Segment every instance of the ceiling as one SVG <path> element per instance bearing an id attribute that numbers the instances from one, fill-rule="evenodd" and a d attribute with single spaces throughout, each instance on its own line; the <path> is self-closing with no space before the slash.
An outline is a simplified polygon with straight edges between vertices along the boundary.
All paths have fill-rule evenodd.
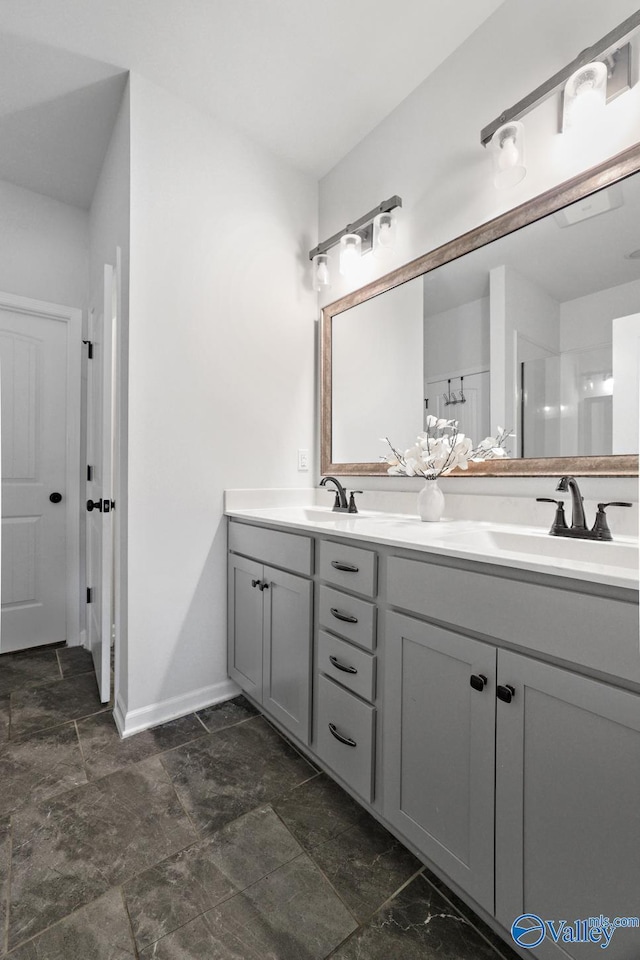
<path id="1" fill-rule="evenodd" d="M 0 179 L 46 195 L 66 203 L 85 208 L 90 206 L 125 86 L 127 74 L 111 66 L 0 33 Z"/>
<path id="2" fill-rule="evenodd" d="M 640 249 L 640 172 L 622 181 L 609 187 L 603 193 L 612 199 L 611 208 L 566 227 L 560 226 L 556 215 L 550 215 L 498 240 L 484 246 L 427 274 L 424 279 L 425 309 L 428 314 L 436 314 L 489 295 L 489 273 L 495 267 L 506 264 L 537 284 L 559 303 L 590 295 L 598 291 L 640 279 L 640 259 L 628 259 L 629 254 Z M 573 207 L 588 206 L 587 201 L 578 201 Z"/>
<path id="3" fill-rule="evenodd" d="M 325 174 L 474 32 L 505 0 L 456 0 L 455 5 L 428 0 L 323 0 L 321 4 L 307 0 L 108 0 L 1 0 L 0 21 L 0 177 L 86 207 L 103 158 L 124 83 L 122 72 L 132 69 L 207 112 L 227 122 L 299 168 L 319 178 Z"/>

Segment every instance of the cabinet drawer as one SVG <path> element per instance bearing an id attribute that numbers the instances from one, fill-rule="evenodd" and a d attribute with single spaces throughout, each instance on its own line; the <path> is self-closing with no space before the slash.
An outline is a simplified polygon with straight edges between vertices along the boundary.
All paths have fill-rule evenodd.
<path id="1" fill-rule="evenodd" d="M 320 630 L 318 641 L 318 666 L 320 671 L 367 700 L 372 701 L 375 696 L 375 685 L 376 657 L 346 642 Z"/>
<path id="2" fill-rule="evenodd" d="M 320 626 L 326 628 L 367 649 L 371 650 L 375 649 L 376 617 L 376 605 L 322 585 L 320 586 L 319 617 Z"/>
<path id="3" fill-rule="evenodd" d="M 324 540 L 320 542 L 319 561 L 319 572 L 322 579 L 338 586 L 357 593 L 372 597 L 376 596 L 377 584 L 377 555 L 372 551 L 339 544 L 332 541 Z"/>
<path id="4" fill-rule="evenodd" d="M 228 546 L 230 551 L 265 561 L 271 565 L 309 576 L 313 574 L 313 543 L 311 538 L 242 523 L 231 520 L 229 524 Z"/>
<path id="5" fill-rule="evenodd" d="M 318 733 L 317 750 L 318 756 L 365 800 L 370 803 L 373 798 L 373 791 L 375 720 L 375 709 L 362 701 L 321 674 L 318 681 Z"/>

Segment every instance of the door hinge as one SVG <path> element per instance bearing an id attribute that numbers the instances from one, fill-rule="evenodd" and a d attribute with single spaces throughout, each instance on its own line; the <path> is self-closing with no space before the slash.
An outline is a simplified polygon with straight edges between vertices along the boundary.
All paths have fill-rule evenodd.
<path id="1" fill-rule="evenodd" d="M 93 468 L 91 465 L 87 465 L 87 482 L 91 482 L 93 478 Z"/>
<path id="2" fill-rule="evenodd" d="M 93 359 L 93 342 L 89 340 L 82 340 L 83 344 L 87 345 L 88 349 L 88 359 Z"/>
<path id="3" fill-rule="evenodd" d="M 87 604 L 93 603 L 92 602 L 92 588 L 87 588 L 86 593 L 86 600 Z"/>

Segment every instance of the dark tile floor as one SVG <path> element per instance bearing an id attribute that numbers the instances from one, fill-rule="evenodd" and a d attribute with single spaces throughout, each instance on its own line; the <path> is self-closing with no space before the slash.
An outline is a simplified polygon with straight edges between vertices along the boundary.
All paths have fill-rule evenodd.
<path id="1" fill-rule="evenodd" d="M 120 742 L 109 710 L 99 703 L 89 654 L 82 650 L 61 648 L 0 656 L 0 956 L 9 960 L 299 960 L 499 960 L 514 960 L 515 955 L 397 841 L 327 777 L 310 764 L 241 697 Z"/>

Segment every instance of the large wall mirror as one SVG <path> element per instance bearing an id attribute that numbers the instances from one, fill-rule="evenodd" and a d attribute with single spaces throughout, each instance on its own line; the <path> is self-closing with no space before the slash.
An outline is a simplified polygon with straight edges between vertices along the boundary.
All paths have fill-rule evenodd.
<path id="1" fill-rule="evenodd" d="M 400 449 L 411 445 L 429 413 L 459 421 L 459 429 L 478 442 L 501 426 L 512 430 L 509 460 L 472 465 L 471 472 L 486 475 L 557 475 L 565 473 L 635 476 L 638 471 L 640 340 L 640 150 L 640 145 L 420 258 L 323 309 L 322 336 L 322 473 L 365 475 L 386 474 L 380 437 L 389 436 Z"/>

